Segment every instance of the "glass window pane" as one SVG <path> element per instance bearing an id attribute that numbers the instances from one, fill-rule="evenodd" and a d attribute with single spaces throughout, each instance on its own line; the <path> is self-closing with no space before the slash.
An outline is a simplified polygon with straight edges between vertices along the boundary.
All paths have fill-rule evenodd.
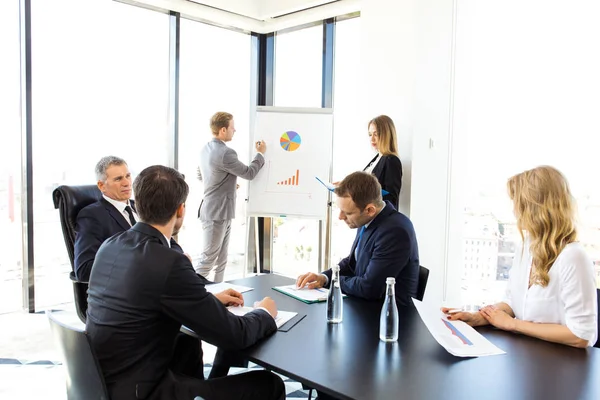
<path id="1" fill-rule="evenodd" d="M 359 69 L 361 58 L 360 43 L 361 39 L 360 34 L 361 18 L 355 18 L 336 23 L 334 71 L 334 114 L 333 181 L 339 181 L 352 172 L 363 169 L 374 155 L 369 142 L 367 123 L 361 116 L 359 93 L 360 88 L 355 78 L 359 75 Z M 356 229 L 349 229 L 345 222 L 339 219 L 339 210 L 334 207 L 332 215 L 332 245 L 331 262 L 335 263 L 349 255 L 350 250 L 356 234 Z M 347 156 L 352 153 L 352 157 Z"/>
<path id="2" fill-rule="evenodd" d="M 321 107 L 322 79 L 323 31 L 322 25 L 291 32 L 275 35 L 275 71 L 274 106 L 304 107 Z"/>
<path id="3" fill-rule="evenodd" d="M 197 218 L 197 212 L 203 196 L 203 185 L 197 178 L 197 172 L 201 147 L 212 139 L 209 123 L 211 116 L 218 111 L 225 111 L 233 114 L 237 132 L 232 141 L 227 144 L 237 152 L 239 160 L 247 164 L 249 160 L 249 147 L 250 79 L 251 39 L 249 35 L 185 19 L 181 23 L 180 118 L 179 159 L 179 169 L 185 176 L 190 188 L 190 194 L 187 201 L 187 215 L 178 239 L 184 250 L 190 253 L 196 267 L 202 247 L 200 222 Z M 246 233 L 245 200 L 247 189 L 247 181 L 239 178 L 236 205 L 236 217 L 232 222 L 228 259 L 228 265 L 225 271 L 225 280 L 241 277 L 245 263 L 246 245 Z"/>
<path id="4" fill-rule="evenodd" d="M 464 184 L 463 199 L 454 199 L 463 203 L 462 254 L 451 261 L 451 268 L 462 277 L 463 302 L 495 302 L 503 297 L 515 249 L 515 243 L 520 241 L 510 201 L 506 192 L 506 181 L 512 175 L 540 165 L 553 165 L 567 177 L 579 208 L 579 238 L 595 263 L 597 277 L 600 282 L 600 186 L 593 181 L 597 175 L 597 146 L 593 145 L 600 123 L 597 111 L 600 106 L 600 56 L 593 49 L 600 32 L 597 20 L 600 15 L 600 7 L 566 9 L 558 6 L 545 7 L 543 19 L 534 5 L 520 7 L 518 15 L 509 7 L 468 1 L 457 17 L 455 135 L 465 139 L 466 146 L 455 146 L 454 159 L 464 160 L 464 171 L 458 184 Z M 528 21 L 536 19 L 536 31 L 532 32 Z M 557 19 L 565 23 L 556 29 Z"/>
<path id="5" fill-rule="evenodd" d="M 21 140 L 20 107 L 20 55 L 19 32 L 19 0 L 11 0 L 3 3 L 3 10 L 0 14 L 0 57 L 2 61 L 0 69 L 0 122 L 0 239 L 2 250 L 0 254 L 0 314 L 6 312 L 17 310 L 22 307 L 22 235 L 21 212 Z"/>
<path id="6" fill-rule="evenodd" d="M 168 117 L 168 84 L 169 24 L 167 15 L 119 3 L 100 0 L 59 0 L 55 1 L 33 0 L 32 4 L 33 80 L 33 131 L 36 298 L 37 308 L 73 300 L 72 289 L 68 274 L 71 270 L 60 227 L 58 211 L 54 210 L 51 198 L 52 190 L 59 185 L 95 184 L 94 166 L 101 157 L 110 154 L 125 158 L 133 175 L 151 164 L 169 164 Z"/>
<path id="7" fill-rule="evenodd" d="M 275 69 L 274 106 L 302 107 L 321 107 L 323 44 L 323 25 L 313 27 L 276 35 L 275 46 Z M 273 268 L 275 272 L 294 277 L 307 271 L 318 272 L 319 234 L 319 221 L 315 220 L 284 217 L 274 219 Z"/>

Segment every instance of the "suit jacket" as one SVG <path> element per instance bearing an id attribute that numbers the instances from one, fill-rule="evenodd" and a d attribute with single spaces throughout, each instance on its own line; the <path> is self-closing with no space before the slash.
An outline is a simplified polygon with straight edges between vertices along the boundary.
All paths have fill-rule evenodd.
<path id="1" fill-rule="evenodd" d="M 134 227 L 107 240 L 98 251 L 89 283 L 86 327 L 101 367 L 112 400 L 157 398 L 153 392 L 159 382 L 162 391 L 176 393 L 176 388 L 170 390 L 163 385 L 177 385 L 167 367 L 173 355 L 175 339 L 182 324 L 192 329 L 200 338 L 226 350 L 234 350 L 246 348 L 277 329 L 274 320 L 265 310 L 255 310 L 242 317 L 235 316 L 214 296 L 205 290 L 206 280 L 196 274 L 192 265 L 187 257 L 169 247 L 164 236 L 155 228 L 139 221 Z"/>
<path id="2" fill-rule="evenodd" d="M 396 210 L 390 202 L 386 200 L 386 206 L 364 231 L 358 249 L 358 259 L 353 255 L 359 239 L 360 227 L 349 256 L 340 261 L 340 285 L 343 292 L 348 295 L 369 299 L 380 299 L 385 295 L 386 277 L 394 277 L 396 281 L 395 288 L 396 299 L 401 304 L 405 305 L 409 303 L 411 297 L 415 297 L 417 292 L 419 265 L 418 247 L 415 232 L 411 221 L 404 215 Z M 328 270 L 324 272 L 331 282 L 332 271 Z"/>
<path id="3" fill-rule="evenodd" d="M 252 181 L 264 164 L 264 157 L 259 152 L 254 158 L 252 162 L 247 166 L 238 160 L 237 153 L 222 141 L 214 138 L 201 149 L 200 161 L 200 171 L 203 178 L 204 190 L 204 197 L 198 212 L 198 217 L 203 221 L 218 220 L 226 220 L 235 218 L 236 182 L 238 177 Z"/>
<path id="4" fill-rule="evenodd" d="M 399 196 L 402 184 L 402 176 L 403 174 L 401 161 L 396 155 L 383 155 L 373 170 L 372 173 L 378 180 L 383 190 L 389 191 L 389 194 L 383 196 L 383 200 L 390 201 L 397 210 L 399 206 Z M 363 170 L 367 168 L 377 157 L 376 155 L 367 166 Z"/>
<path id="5" fill-rule="evenodd" d="M 88 282 L 96 254 L 102 243 L 111 236 L 129 229 L 131 227 L 129 222 L 125 218 L 115 207 L 103 198 L 99 201 L 91 204 L 82 209 L 77 216 L 75 229 L 76 235 L 74 249 L 74 259 L 75 263 L 74 270 L 76 278 L 82 282 Z M 172 247 L 183 253 L 181 248 L 172 238 Z M 130 200 L 131 205 L 135 210 L 135 204 L 134 200 Z"/>

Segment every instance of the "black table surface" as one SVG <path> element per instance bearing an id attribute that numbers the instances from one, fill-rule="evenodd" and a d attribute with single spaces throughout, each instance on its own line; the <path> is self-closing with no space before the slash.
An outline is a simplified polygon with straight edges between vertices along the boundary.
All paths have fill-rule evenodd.
<path id="1" fill-rule="evenodd" d="M 268 295 L 276 301 L 278 309 L 306 314 L 305 318 L 287 332 L 280 332 L 243 351 L 251 361 L 341 399 L 596 399 L 600 399 L 600 348 L 577 349 L 487 327 L 477 328 L 486 338 L 503 350 L 507 354 L 475 358 L 454 357 L 438 344 L 429 332 L 414 307 L 400 308 L 399 339 L 397 343 L 384 343 L 379 340 L 379 318 L 382 302 L 373 302 L 347 297 L 344 301 L 343 323 L 339 324 L 326 324 L 326 303 L 306 304 L 276 291 L 271 287 L 292 284 L 294 280 L 279 275 L 271 274 L 230 281 L 236 284 L 253 287 L 254 291 L 243 293 L 247 306 Z"/>

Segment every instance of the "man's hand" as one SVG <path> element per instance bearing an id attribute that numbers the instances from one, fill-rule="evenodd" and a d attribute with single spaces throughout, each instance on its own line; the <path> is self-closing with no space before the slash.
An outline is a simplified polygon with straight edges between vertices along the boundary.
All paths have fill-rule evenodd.
<path id="1" fill-rule="evenodd" d="M 266 151 L 266 144 L 264 141 L 260 140 L 256 143 L 255 147 L 258 153 L 264 154 Z"/>
<path id="2" fill-rule="evenodd" d="M 478 312 L 473 313 L 467 312 L 462 312 L 450 313 L 450 310 L 454 310 L 452 308 L 441 307 L 441 311 L 447 315 L 447 320 L 459 320 L 465 322 L 471 326 L 476 326 L 487 325 L 488 323 L 484 317 Z"/>
<path id="3" fill-rule="evenodd" d="M 308 284 L 308 289 L 312 289 L 324 287 L 326 282 L 326 277 L 323 275 L 310 272 L 305 274 L 301 275 L 297 278 L 296 286 L 299 288 L 303 288 Z"/>
<path id="4" fill-rule="evenodd" d="M 188 253 L 183 253 L 190 261 L 192 264 L 193 262 L 191 255 Z"/>
<path id="5" fill-rule="evenodd" d="M 494 305 L 489 305 L 480 310 L 479 313 L 486 321 L 497 328 L 507 331 L 514 331 L 516 327 L 516 321 L 513 317 L 508 314 L 503 310 Z"/>
<path id="6" fill-rule="evenodd" d="M 214 295 L 220 302 L 226 306 L 244 306 L 244 300 L 242 294 L 232 289 L 228 289 L 224 291 Z"/>
<path id="7" fill-rule="evenodd" d="M 266 296 L 263 300 L 254 304 L 254 307 L 257 308 L 261 307 L 266 309 L 274 319 L 277 315 L 277 309 L 275 301 L 271 298 Z"/>

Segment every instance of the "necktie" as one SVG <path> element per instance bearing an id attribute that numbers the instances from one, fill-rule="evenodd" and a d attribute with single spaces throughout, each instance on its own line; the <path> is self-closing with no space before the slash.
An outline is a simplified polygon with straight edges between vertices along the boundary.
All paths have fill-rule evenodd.
<path id="1" fill-rule="evenodd" d="M 356 247 L 354 252 L 355 258 L 356 260 L 358 257 L 358 255 L 360 243 L 366 226 L 362 226 L 360 229 L 359 234 L 359 236 Z"/>
<path id="2" fill-rule="evenodd" d="M 128 205 L 125 208 L 125 210 L 128 214 L 129 215 L 129 219 L 131 226 L 135 225 L 136 221 L 133 214 L 132 208 Z"/>

